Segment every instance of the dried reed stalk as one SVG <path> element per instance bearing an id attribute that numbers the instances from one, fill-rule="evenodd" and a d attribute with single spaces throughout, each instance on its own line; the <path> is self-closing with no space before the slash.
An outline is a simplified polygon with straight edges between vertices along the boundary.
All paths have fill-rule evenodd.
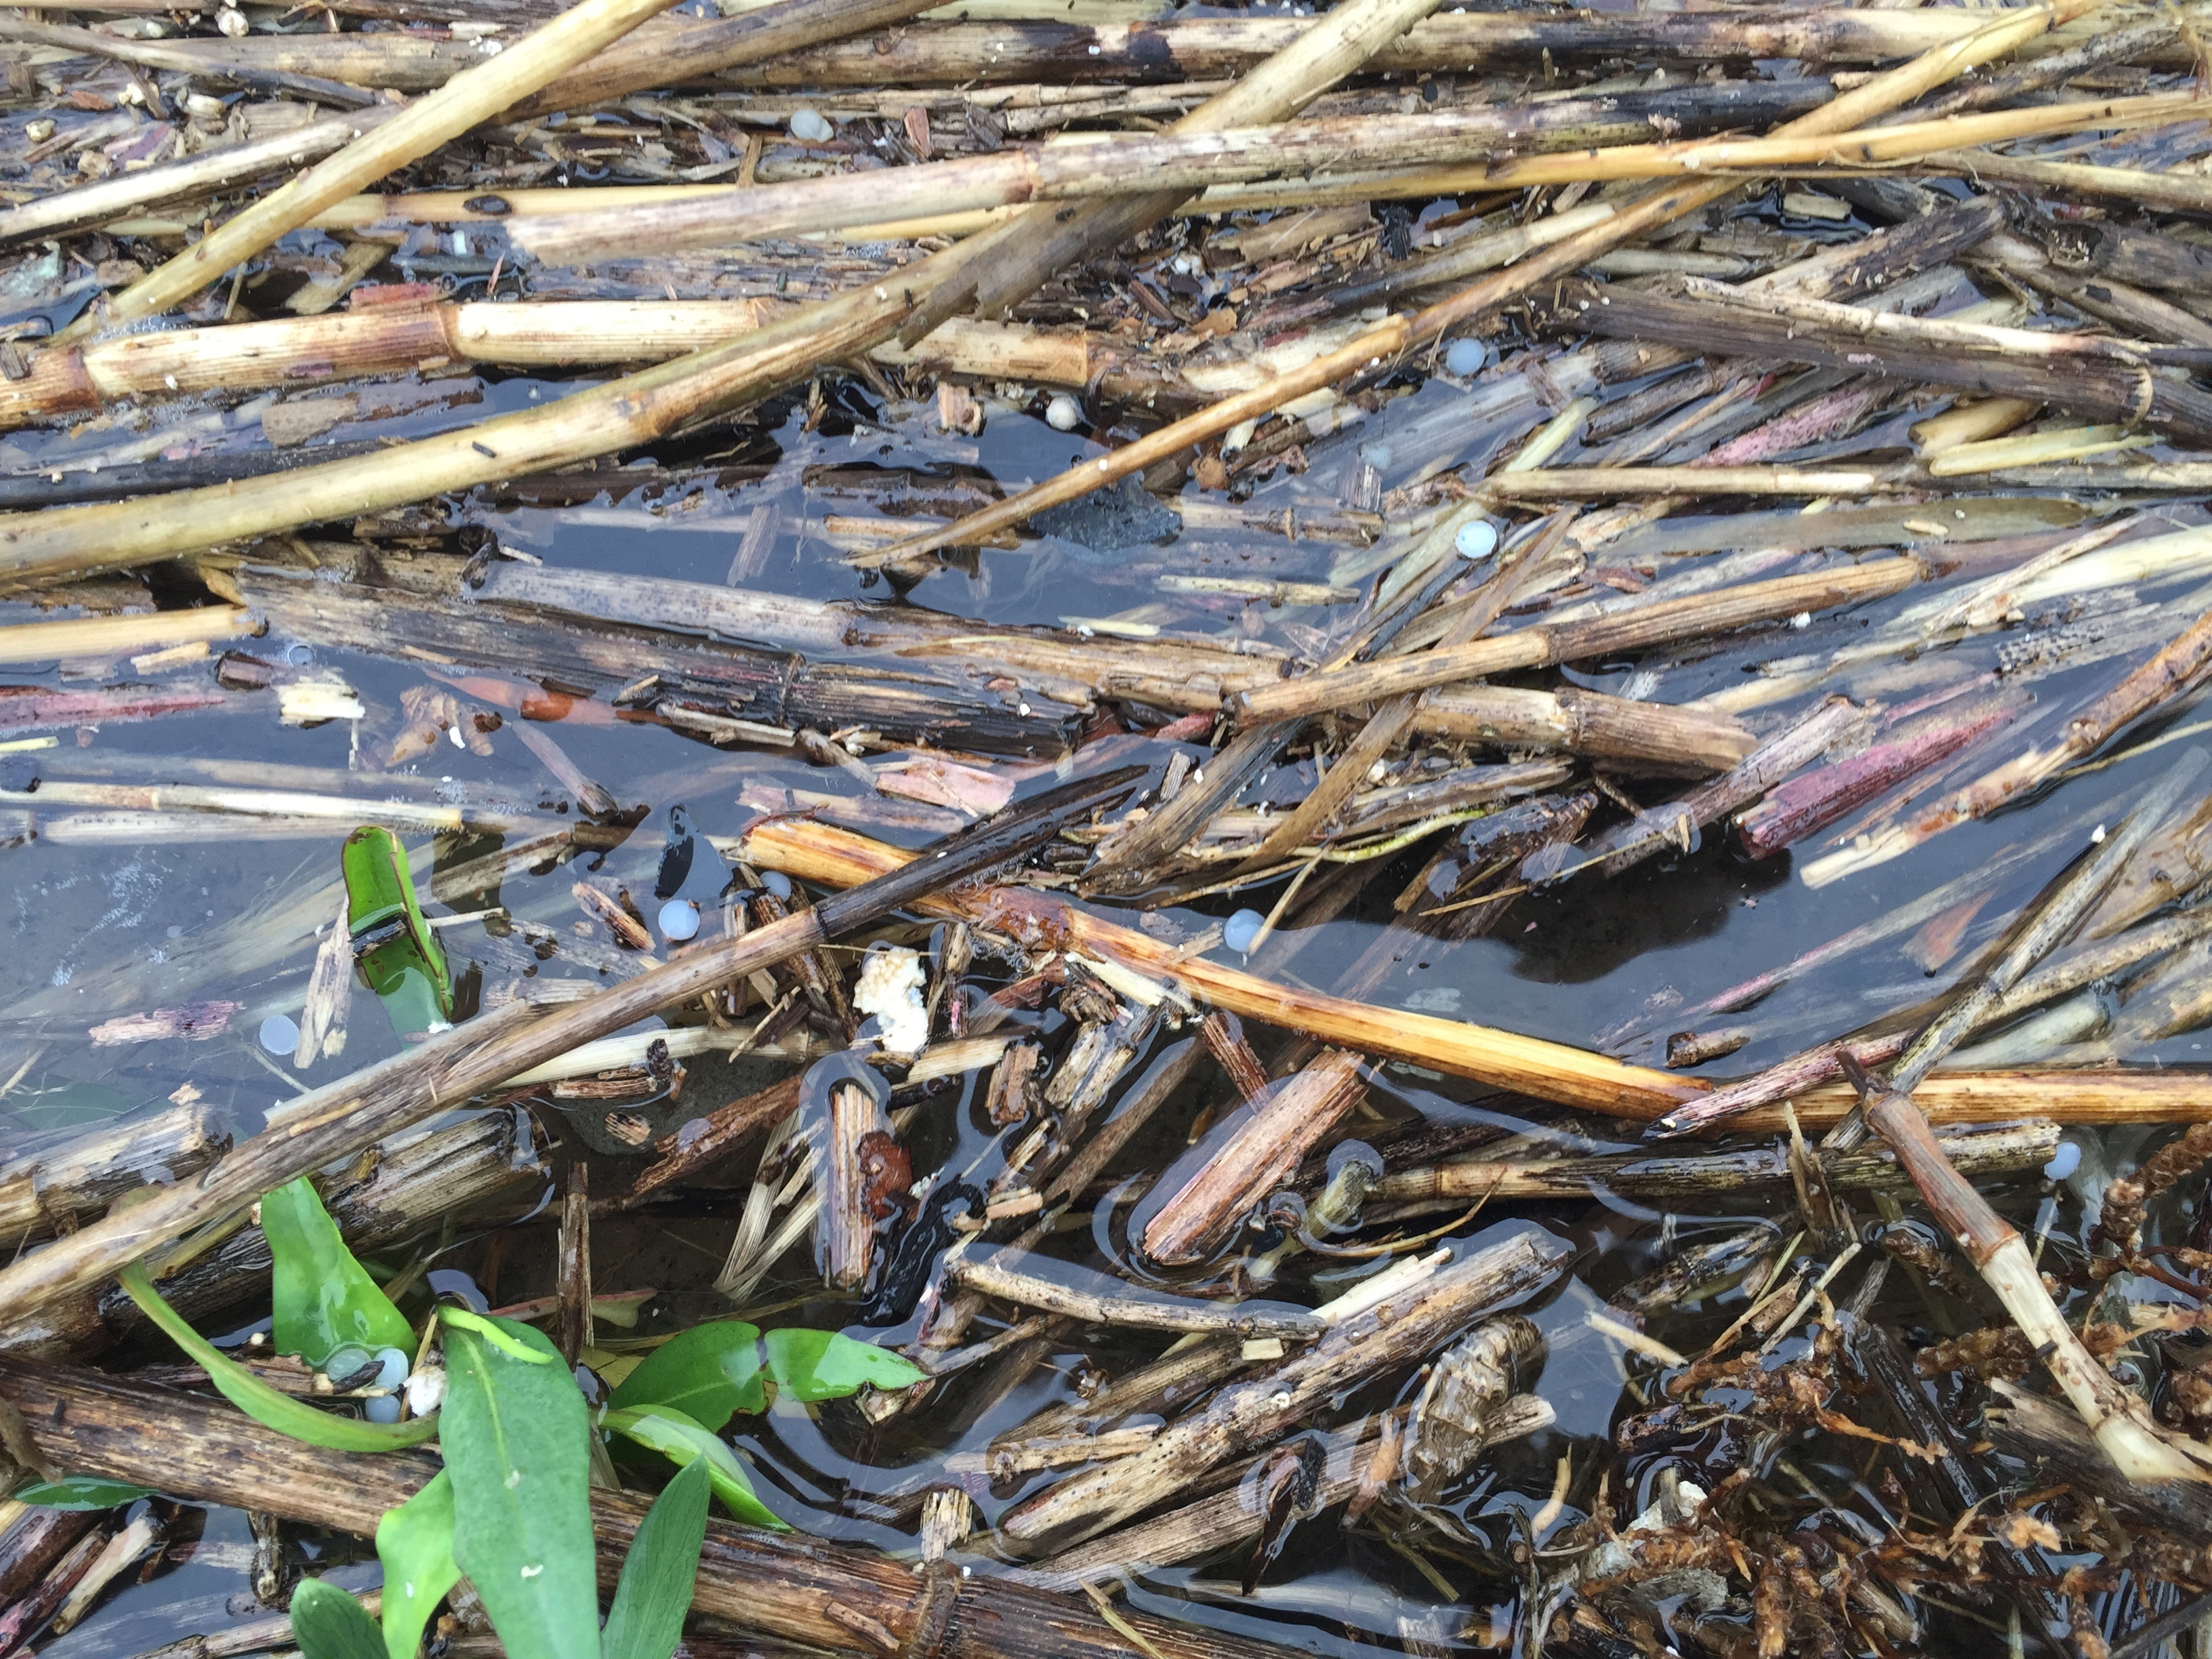
<path id="1" fill-rule="evenodd" d="M 927 534 L 907 538 L 889 550 L 894 557 L 909 557 L 945 547 L 975 544 L 987 536 L 1022 523 L 1036 512 L 1079 497 L 1183 452 L 1248 420 L 1262 419 L 1289 401 L 1363 372 L 1434 340 L 1609 250 L 1718 199 L 1736 186 L 1731 179 L 1660 187 L 1635 198 L 1606 222 L 1537 252 L 1498 276 L 1477 283 L 1411 318 L 1393 318 L 1340 349 L 1281 376 L 1264 389 L 1232 397 L 1060 476 Z M 2095 9 L 2100 0 L 2055 0 L 2055 3 L 2018 9 L 1838 96 L 1822 109 L 1784 126 L 1775 137 L 1829 136 L 1854 130 L 1978 66 L 2014 52 L 2059 23 Z"/>
<path id="2" fill-rule="evenodd" d="M 927 261 L 888 279 L 805 307 L 729 344 L 701 351 L 530 410 L 378 453 L 234 483 L 151 498 L 0 517 L 0 583 L 20 583 L 145 562 L 222 543 L 382 509 L 589 459 L 650 441 L 689 422 L 760 396 L 821 364 L 857 355 L 884 338 L 940 269 Z"/>
<path id="3" fill-rule="evenodd" d="M 1425 196 L 1832 163 L 1856 165 L 1912 160 L 1931 149 L 2171 122 L 2200 107 L 2193 93 L 2162 93 L 2139 97 L 2092 100 L 1821 136 L 1622 143 L 1606 142 L 1634 125 L 1567 106 L 1565 115 L 1513 106 L 1402 116 L 1369 115 L 1272 125 L 1200 124 L 1203 108 L 1163 134 L 1084 135 L 1083 141 L 1026 147 L 981 156 L 585 210 L 573 201 L 546 215 L 509 216 L 505 229 L 521 250 L 550 264 L 581 264 L 647 246 L 665 252 L 703 249 L 908 217 L 1034 203 L 1141 197 L 1113 214 L 1114 241 L 1126 237 L 1125 219 L 1156 220 L 1208 185 L 1358 168 L 1411 168 L 1395 192 Z M 1048 212 L 984 234 L 996 256 L 1020 227 L 1060 221 Z M 1468 163 L 1532 145 L 1569 152 Z M 993 302 L 978 295 L 987 315 L 1004 307 L 993 282 Z"/>
<path id="4" fill-rule="evenodd" d="M 579 0 L 579 3 L 384 122 L 364 130 L 353 142 L 230 220 L 74 324 L 58 337 L 64 344 L 87 337 L 99 328 L 157 315 L 193 295 L 231 269 L 309 222 L 314 214 L 434 150 L 544 86 L 671 4 L 672 0 Z"/>

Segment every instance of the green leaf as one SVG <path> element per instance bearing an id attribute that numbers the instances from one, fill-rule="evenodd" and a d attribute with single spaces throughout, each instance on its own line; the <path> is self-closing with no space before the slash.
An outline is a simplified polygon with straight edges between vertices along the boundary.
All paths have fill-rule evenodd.
<path id="1" fill-rule="evenodd" d="M 766 1409 L 765 1390 L 759 1373 L 758 1328 L 741 1321 L 716 1321 L 696 1326 L 653 1351 L 615 1389 L 609 1403 L 617 1407 L 672 1407 L 711 1431 L 719 1431 L 736 1412 L 756 1413 Z"/>
<path id="2" fill-rule="evenodd" d="M 102 1510 L 126 1504 L 151 1494 L 148 1488 L 124 1482 L 87 1476 L 71 1476 L 51 1482 L 38 1482 L 19 1488 L 9 1496 L 23 1504 L 67 1510 Z"/>
<path id="3" fill-rule="evenodd" d="M 907 1388 L 925 1380 L 928 1375 L 897 1353 L 836 1334 L 794 1328 L 772 1331 L 764 1339 L 769 1371 L 781 1391 L 807 1402 L 848 1396 L 866 1384 L 888 1390 Z"/>
<path id="4" fill-rule="evenodd" d="M 451 1474 L 443 1470 L 410 1499 L 386 1511 L 378 1522 L 374 1541 L 384 1571 L 382 1615 L 384 1645 L 390 1659 L 415 1659 L 425 1628 L 440 1601 L 461 1576 L 454 1557 L 454 1501 Z"/>
<path id="5" fill-rule="evenodd" d="M 603 1425 L 686 1467 L 694 1461 L 706 1462 L 713 1490 L 735 1519 L 774 1530 L 789 1530 L 789 1525 L 761 1504 L 735 1451 L 718 1436 L 678 1410 L 663 1405 L 638 1409 L 611 1408 L 604 1414 Z"/>
<path id="6" fill-rule="evenodd" d="M 449 1327 L 472 1332 L 512 1358 L 531 1364 L 558 1364 L 558 1351 L 532 1346 L 509 1333 L 527 1328 L 514 1322 L 481 1316 L 465 1309 L 446 1304 L 439 1307 L 440 1322 Z"/>
<path id="7" fill-rule="evenodd" d="M 472 1320 L 449 1325 L 446 1335 L 448 1382 L 441 1422 L 441 1446 L 453 1481 L 454 1560 L 472 1583 L 511 1659 L 599 1659 L 594 1542 L 588 1499 L 590 1428 L 586 1407 L 573 1376 L 547 1339 L 524 1325 L 497 1319 L 483 1322 L 534 1357 L 526 1361 L 488 1338 Z"/>
<path id="8" fill-rule="evenodd" d="M 449 973 L 439 942 L 420 911 L 404 848 L 388 830 L 374 825 L 357 828 L 343 844 L 342 866 L 349 901 L 347 926 L 363 979 L 384 1003 L 396 1029 L 404 1036 L 451 1019 L 452 995 Z"/>
<path id="9" fill-rule="evenodd" d="M 356 1597 L 325 1581 L 308 1577 L 295 1589 L 289 1607 L 295 1640 L 306 1659 L 386 1659 L 384 1644 L 376 1625 Z"/>
<path id="10" fill-rule="evenodd" d="M 332 1415 L 275 1389 L 209 1343 L 154 1290 L 143 1264 L 135 1263 L 117 1273 L 118 1282 L 143 1313 L 208 1373 L 211 1382 L 234 1406 L 267 1427 L 313 1444 L 344 1451 L 381 1452 L 417 1445 L 439 1436 L 438 1419 L 424 1419 L 396 1425 L 379 1425 Z"/>
<path id="11" fill-rule="evenodd" d="M 603 1659 L 671 1659 L 692 1599 L 708 1510 L 709 1467 L 705 1459 L 696 1459 L 679 1470 L 655 1501 L 638 1530 L 623 1567 L 601 1639 Z"/>
<path id="12" fill-rule="evenodd" d="M 262 1228 L 273 1257 L 274 1347 L 278 1354 L 299 1354 L 318 1368 L 339 1347 L 356 1345 L 373 1352 L 391 1346 L 412 1354 L 416 1341 L 411 1327 L 348 1249 L 311 1183 L 303 1176 L 264 1195 L 261 1201 Z"/>

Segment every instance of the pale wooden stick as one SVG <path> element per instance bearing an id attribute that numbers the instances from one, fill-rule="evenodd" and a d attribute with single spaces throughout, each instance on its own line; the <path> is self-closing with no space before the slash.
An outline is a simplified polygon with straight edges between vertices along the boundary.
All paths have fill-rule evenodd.
<path id="1" fill-rule="evenodd" d="M 0 664 L 21 665 L 73 658 L 134 655 L 187 644 L 220 641 L 259 632 L 259 624 L 251 612 L 240 607 L 221 605 L 186 610 L 0 626 Z"/>

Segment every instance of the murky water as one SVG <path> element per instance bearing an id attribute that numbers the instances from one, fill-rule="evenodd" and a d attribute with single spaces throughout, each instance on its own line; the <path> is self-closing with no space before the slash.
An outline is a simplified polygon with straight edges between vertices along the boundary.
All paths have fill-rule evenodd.
<path id="1" fill-rule="evenodd" d="M 299 1073 L 256 1042 L 266 1015 L 299 1012 L 316 939 L 297 907 L 336 878 L 343 821 L 320 838 L 253 838 L 76 846 L 46 838 L 8 849 L 0 1054 L 0 1148 L 40 1133 L 149 1111 L 193 1091 L 247 1134 L 274 1103 L 401 1048 L 377 1007 L 357 995 L 343 1054 Z M 1656 1062 L 1680 1010 L 2065 825 L 2053 849 L 2024 861 L 1941 944 L 1916 931 L 1797 979 L 1747 1015 L 1748 1044 L 1707 1072 L 1737 1074 L 1934 991 L 2175 753 L 2172 747 L 2075 778 L 2027 807 L 1957 830 L 1882 868 L 1816 890 L 1798 879 L 1789 854 L 1752 862 L 1717 836 L 1608 882 L 1583 878 L 1520 899 L 1495 933 L 1393 978 L 1378 999 Z M 1462 1232 L 1541 1224 L 1583 1246 L 1577 1273 L 1528 1310 L 1548 1340 L 1540 1390 L 1559 1413 L 1554 1428 L 1492 1453 L 1422 1527 L 1307 1522 L 1247 1598 L 1241 1557 L 1148 1572 L 1128 1589 L 1133 1605 L 1327 1653 L 1423 1641 L 1484 1647 L 1547 1541 L 1586 1517 L 1621 1423 L 1653 1406 L 1649 1371 L 1588 1317 L 1626 1283 L 1745 1217 L 1779 1212 L 1773 1194 L 1717 1198 L 1705 1212 L 1665 1212 L 1624 1197 L 1490 1207 Z M 832 515 L 934 512 L 976 477 L 1012 486 L 1097 451 L 1026 412 L 998 407 L 980 441 L 945 436 L 921 411 L 846 386 L 813 433 L 798 410 L 768 410 L 720 456 L 737 482 L 616 495 L 566 507 L 473 503 L 464 515 L 550 567 L 725 582 L 757 507 L 781 515 L 777 534 L 748 556 L 750 586 L 816 599 L 888 595 L 840 563 Z M 846 1407 L 769 1414 L 739 1437 L 767 1502 L 804 1529 L 911 1551 L 914 1495 L 943 1465 L 1076 1390 L 1088 1370 L 1124 1370 L 1164 1344 L 1123 1335 L 1097 1349 L 1060 1352 L 1001 1388 L 994 1371 L 955 1399 L 874 1431 Z M 1212 530 L 1104 561 L 1065 545 L 983 554 L 915 586 L 907 601 L 993 623 L 1059 623 L 1125 617 L 1223 636 L 1291 644 L 1325 616 L 1158 592 L 1159 572 L 1229 569 L 1324 582 L 1343 544 Z M 433 914 L 486 909 L 608 948 L 569 893 L 582 870 L 643 900 L 653 890 L 672 807 L 708 836 L 733 836 L 751 818 L 738 792 L 763 782 L 852 794 L 852 779 L 781 751 L 715 750 L 662 726 L 568 720 L 548 727 L 580 769 L 647 816 L 619 848 L 543 874 L 519 873 Z M 8 757 L 46 780 L 198 782 L 203 760 L 343 773 L 383 768 L 404 696 L 428 684 L 411 662 L 317 646 L 307 654 L 359 693 L 367 718 L 287 730 L 269 709 L 58 731 L 57 745 Z M 255 1617 L 242 1516 L 211 1511 L 191 1544 L 187 1518 L 156 1570 L 46 1650 L 74 1659 L 125 1654 Z M 644 1330 L 737 1311 L 711 1291 L 750 1171 L 741 1158 L 728 1190 L 605 1223 L 594 1234 L 599 1292 L 658 1288 Z M 434 799 L 501 799 L 556 823 L 561 792 L 506 727 L 475 744 L 450 737 L 393 766 Z M 1255 493 L 1255 508 L 1312 512 L 1340 506 L 1336 476 L 1360 449 L 1411 434 L 1445 453 L 1456 388 L 1437 383 Z M 1378 934 L 1421 851 L 1383 861 L 1346 913 L 1293 936 L 1288 974 L 1325 989 Z M 1004 1154 L 970 1078 L 926 1103 L 910 1133 L 917 1167 L 988 1179 Z M 468 1274 L 498 1304 L 549 1291 L 551 1230 L 542 1218 L 519 1226 L 492 1266 L 481 1229 L 428 1243 L 440 1270 Z M 1480 1091 L 1396 1065 L 1378 1073 L 1365 1139 L 1424 1116 L 1453 1121 Z M 124 1015 L 215 1000 L 240 1005 L 217 1036 L 96 1046 L 87 1030 Z M 1771 642 L 1632 678 L 1627 667 L 1576 678 L 1673 702 L 1742 677 Z M 1877 1531 L 1889 1522 L 1839 1441 L 1805 1447 L 1792 1477 Z M 824 1297 L 800 1249 L 750 1298 L 779 1319 L 836 1327 L 852 1311 Z M 596 1192 L 619 1192 L 635 1170 L 593 1122 L 540 1108 L 556 1163 L 589 1154 Z M 2041 1225 L 2054 1255 L 2078 1252 L 2078 1193 L 2029 1179 L 2001 1192 L 2007 1212 Z M 1745 1309 L 1735 1288 L 1651 1321 L 1649 1335 L 1692 1355 Z M 1948 1334 L 1980 1316 L 1929 1302 L 1897 1274 L 1868 1312 L 1899 1328 Z M 1178 1152 L 1208 1091 L 1190 1086 L 1113 1168 L 1159 1170 Z M 441 934 L 456 967 L 475 962 L 489 988 L 516 971 L 513 933 L 467 921 Z M 1648 1502 L 1662 1465 L 1704 1480 L 1691 1451 L 1673 1442 L 1622 1463 L 1610 1501 L 1626 1516 Z M 709 1057 L 693 1062 L 673 1121 L 756 1086 L 767 1071 Z M 1109 1267 L 1125 1247 L 1126 1210 L 1064 1229 L 1048 1248 L 1085 1267 Z M 1318 1301 L 1376 1266 L 1294 1258 L 1280 1291 Z M 1417 1387 L 1397 1375 L 1338 1400 L 1316 1426 L 1352 1421 Z M 2112 676 L 2106 665 L 2040 681 L 2039 706 L 2061 709 Z M 985 1523 L 1054 1475 L 969 1484 Z M 682 892 L 711 907 L 730 872 L 702 840 Z M 1790 641 L 1790 652 L 1837 645 L 1900 599 Z M 1273 887 L 1169 914 L 1182 923 L 1274 900 Z M 467 412 L 527 402 L 536 387 L 515 380 Z M 2177 1063 L 2202 1057 L 2186 1036 L 2139 1058 Z M 870 494 L 853 481 L 860 469 L 909 472 Z M 8 684 L 71 684 L 56 672 L 0 675 Z M 309 1534 L 295 1540 L 302 1555 L 353 1547 Z M 591 975 L 558 951 L 538 972 Z M 274 660 L 293 643 L 273 636 L 251 647 Z M 852 1333 L 896 1342 L 910 1325 Z M 484 842 L 440 850 L 446 866 Z M 1571 1496 L 1553 1502 L 1564 1461 Z"/>

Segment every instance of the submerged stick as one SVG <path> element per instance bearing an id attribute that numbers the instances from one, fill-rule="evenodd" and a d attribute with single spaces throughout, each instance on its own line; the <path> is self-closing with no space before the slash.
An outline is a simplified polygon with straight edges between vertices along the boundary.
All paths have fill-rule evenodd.
<path id="1" fill-rule="evenodd" d="M 98 1282 L 191 1227 L 250 1203 L 269 1190 L 581 1044 L 730 980 L 776 964 L 865 923 L 1021 856 L 1127 792 L 1141 772 L 1128 769 L 1051 790 L 927 849 L 892 876 L 854 888 L 736 939 L 719 942 L 533 1020 L 521 1002 L 464 1024 L 364 1072 L 287 1103 L 284 1118 L 218 1161 L 197 1181 L 169 1188 L 129 1210 L 112 1215 L 0 1270 L 0 1330 L 20 1324 L 57 1299 Z"/>

